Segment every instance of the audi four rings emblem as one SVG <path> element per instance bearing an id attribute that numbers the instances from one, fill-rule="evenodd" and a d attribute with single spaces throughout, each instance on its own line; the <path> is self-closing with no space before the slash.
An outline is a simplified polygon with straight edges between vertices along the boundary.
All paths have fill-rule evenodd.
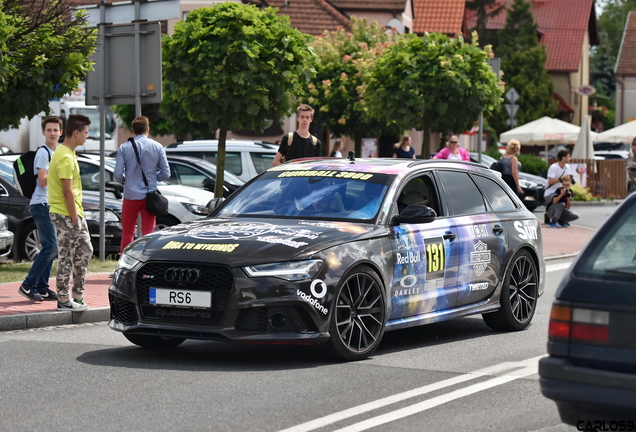
<path id="1" fill-rule="evenodd" d="M 172 267 L 165 270 L 164 277 L 167 282 L 184 283 L 193 283 L 197 281 L 201 274 L 200 269 L 194 268 L 184 268 Z"/>

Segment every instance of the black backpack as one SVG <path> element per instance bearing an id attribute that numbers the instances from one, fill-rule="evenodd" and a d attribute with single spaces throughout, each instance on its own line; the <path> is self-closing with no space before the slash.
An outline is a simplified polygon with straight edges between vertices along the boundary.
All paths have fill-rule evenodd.
<path id="1" fill-rule="evenodd" d="M 35 151 L 29 151 L 19 156 L 13 163 L 13 174 L 16 187 L 23 196 L 27 198 L 31 198 L 35 190 L 38 178 L 37 174 L 33 174 L 34 170 L 34 162 L 37 151 L 46 146 L 42 146 Z M 50 163 L 50 154 L 47 149 L 46 152 L 49 158 Z"/>
<path id="2" fill-rule="evenodd" d="M 490 169 L 496 171 L 503 173 L 503 165 L 499 159 L 491 164 Z"/>

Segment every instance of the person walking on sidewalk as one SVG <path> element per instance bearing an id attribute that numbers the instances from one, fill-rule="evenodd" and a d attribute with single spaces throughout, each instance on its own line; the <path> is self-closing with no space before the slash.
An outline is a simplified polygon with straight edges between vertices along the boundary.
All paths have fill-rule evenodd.
<path id="1" fill-rule="evenodd" d="M 139 153 L 140 166 L 133 147 L 129 141 L 122 144 L 118 150 L 114 176 L 115 180 L 124 185 L 124 198 L 122 208 L 122 235 L 120 253 L 133 241 L 135 232 L 138 215 L 141 214 L 141 231 L 143 236 L 153 232 L 156 226 L 156 217 L 146 211 L 146 192 L 157 190 L 157 182 L 170 178 L 170 170 L 165 151 L 162 145 L 147 137 L 150 131 L 148 117 L 141 116 L 135 118 L 132 123 L 132 130 L 137 135 L 134 139 Z M 148 188 L 144 183 L 142 175 L 142 168 L 148 183 Z"/>
<path id="2" fill-rule="evenodd" d="M 283 156 L 286 162 L 293 159 L 318 156 L 322 156 L 321 141 L 309 133 L 309 128 L 314 116 L 314 109 L 310 106 L 306 104 L 302 104 L 297 108 L 298 130 L 295 132 L 291 132 L 283 136 L 278 151 L 275 156 L 272 165 L 277 166 L 284 163 Z"/>
<path id="3" fill-rule="evenodd" d="M 570 189 L 572 183 L 572 179 L 570 175 L 565 175 L 559 179 L 562 186 L 555 191 L 552 201 L 552 204 L 546 213 L 547 217 L 550 218 L 550 226 L 554 228 L 565 227 L 569 227 L 571 222 L 579 218 L 578 214 L 570 210 L 573 195 Z"/>
<path id="4" fill-rule="evenodd" d="M 58 299 L 58 310 L 82 311 L 88 309 L 88 305 L 84 302 L 83 297 L 86 273 L 89 261 L 93 253 L 90 237 L 82 205 L 82 188 L 79 167 L 75 150 L 79 146 L 84 144 L 88 136 L 88 130 L 91 123 L 90 119 L 83 115 L 70 115 L 66 123 L 65 132 L 65 141 L 58 146 L 50 162 L 48 182 L 49 192 L 50 216 L 57 230 L 58 254 L 58 264 L 56 278 L 56 284 Z M 73 276 L 72 299 L 70 298 L 71 276 Z"/>
<path id="5" fill-rule="evenodd" d="M 50 162 L 62 132 L 62 122 L 58 116 L 47 116 L 42 121 L 42 133 L 45 138 L 45 145 L 38 149 L 35 156 L 33 170 L 37 177 L 36 186 L 30 202 L 29 209 L 37 228 L 41 245 L 41 249 L 34 261 L 25 280 L 17 290 L 20 294 L 32 301 L 58 301 L 57 293 L 51 290 L 48 283 L 53 262 L 57 254 L 57 246 L 56 229 L 49 215 L 48 192 L 48 171 Z"/>

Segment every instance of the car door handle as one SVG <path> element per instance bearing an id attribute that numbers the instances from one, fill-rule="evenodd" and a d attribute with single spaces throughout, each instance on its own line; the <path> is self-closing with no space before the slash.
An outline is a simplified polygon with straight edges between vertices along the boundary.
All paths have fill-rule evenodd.
<path id="1" fill-rule="evenodd" d="M 495 225 L 493 229 L 493 232 L 496 234 L 500 234 L 504 232 L 504 228 L 499 225 Z"/>
<path id="2" fill-rule="evenodd" d="M 452 241 L 453 240 L 457 237 L 456 234 L 449 231 L 443 235 L 443 239 Z"/>

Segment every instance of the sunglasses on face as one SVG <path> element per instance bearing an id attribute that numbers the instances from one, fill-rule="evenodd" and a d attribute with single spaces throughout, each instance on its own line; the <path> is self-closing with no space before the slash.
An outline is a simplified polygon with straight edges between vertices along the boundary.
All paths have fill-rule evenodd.
<path id="1" fill-rule="evenodd" d="M 450 143 L 458 144 L 457 143 L 459 142 L 457 141 L 450 141 Z"/>

